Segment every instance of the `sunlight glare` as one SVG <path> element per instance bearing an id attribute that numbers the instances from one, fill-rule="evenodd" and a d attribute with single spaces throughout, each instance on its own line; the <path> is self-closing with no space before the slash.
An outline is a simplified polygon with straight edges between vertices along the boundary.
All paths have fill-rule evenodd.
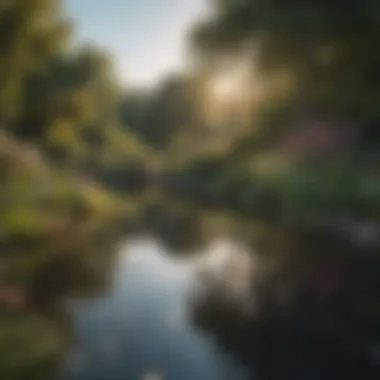
<path id="1" fill-rule="evenodd" d="M 240 86 L 240 82 L 237 78 L 232 75 L 223 75 L 222 77 L 216 78 L 212 86 L 212 93 L 215 100 L 222 102 L 231 101 L 236 95 L 239 90 Z"/>
<path id="2" fill-rule="evenodd" d="M 211 93 L 214 98 L 217 102 L 224 103 L 230 103 L 239 96 L 239 94 L 243 93 L 246 87 L 247 83 L 247 73 L 245 68 L 240 66 L 226 72 L 222 72 L 215 77 L 212 82 L 211 87 Z"/>

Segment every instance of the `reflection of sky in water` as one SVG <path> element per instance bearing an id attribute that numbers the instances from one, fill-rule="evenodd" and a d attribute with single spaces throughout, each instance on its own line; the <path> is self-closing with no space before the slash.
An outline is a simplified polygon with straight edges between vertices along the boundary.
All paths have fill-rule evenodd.
<path id="1" fill-rule="evenodd" d="M 76 311 L 77 316 L 76 320 L 77 352 L 73 352 L 68 364 L 68 370 L 65 379 L 72 380 L 140 380 L 145 373 L 156 372 L 162 374 L 165 380 L 209 380 L 240 379 L 238 371 L 228 359 L 217 352 L 209 341 L 192 330 L 186 320 L 186 293 L 192 282 L 192 264 L 166 257 L 164 250 L 154 241 L 142 240 L 132 242 L 122 247 L 119 269 L 115 278 L 114 291 L 109 297 L 87 304 L 83 303 Z"/>

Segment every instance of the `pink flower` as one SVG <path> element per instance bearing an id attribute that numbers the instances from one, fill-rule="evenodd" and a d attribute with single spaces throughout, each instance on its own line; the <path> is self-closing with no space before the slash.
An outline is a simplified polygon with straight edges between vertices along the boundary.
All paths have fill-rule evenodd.
<path id="1" fill-rule="evenodd" d="M 353 140 L 354 136 L 351 128 L 346 128 L 345 130 L 339 129 L 326 122 L 314 122 L 299 130 L 290 132 L 286 137 L 282 144 L 282 150 L 287 154 L 299 158 L 304 158 L 311 155 L 325 153 L 334 149 L 344 148 L 346 146 Z"/>

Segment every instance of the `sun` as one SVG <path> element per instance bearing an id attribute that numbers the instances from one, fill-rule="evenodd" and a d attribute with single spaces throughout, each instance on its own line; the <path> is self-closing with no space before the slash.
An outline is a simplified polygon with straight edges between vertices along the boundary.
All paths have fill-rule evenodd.
<path id="1" fill-rule="evenodd" d="M 239 78 L 233 75 L 224 74 L 215 78 L 211 86 L 211 91 L 212 95 L 215 100 L 223 103 L 232 101 L 236 96 L 241 88 L 241 84 Z"/>
<path id="2" fill-rule="evenodd" d="M 211 78 L 210 87 L 211 96 L 213 97 L 215 101 L 223 104 L 232 103 L 243 95 L 245 95 L 250 86 L 252 78 L 250 76 L 249 66 L 244 63 L 238 63 L 227 69 L 222 70 L 218 72 Z"/>
<path id="3" fill-rule="evenodd" d="M 234 126 L 235 129 L 244 128 L 243 125 L 247 125 L 250 121 L 252 117 L 252 105 L 260 96 L 262 88 L 260 81 L 256 73 L 255 67 L 251 60 L 245 59 L 235 59 L 208 67 L 204 77 L 204 81 L 200 82 L 203 90 L 202 103 L 202 111 L 205 121 L 209 128 L 215 130 L 221 127 L 227 130 L 227 126 Z"/>

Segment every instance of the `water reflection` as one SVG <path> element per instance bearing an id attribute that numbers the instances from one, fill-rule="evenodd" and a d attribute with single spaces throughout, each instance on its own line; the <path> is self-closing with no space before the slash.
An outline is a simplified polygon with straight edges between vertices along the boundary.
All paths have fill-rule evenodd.
<path id="1" fill-rule="evenodd" d="M 60 380 L 118 379 L 129 380 L 152 379 L 179 380 L 300 379 L 379 379 L 378 344 L 380 340 L 379 261 L 374 252 L 357 251 L 316 234 L 306 235 L 291 232 L 283 226 L 273 226 L 222 212 L 202 210 L 175 201 L 144 207 L 137 221 L 129 221 L 129 233 L 113 254 L 115 242 L 95 250 L 91 247 L 86 254 L 69 255 L 38 272 L 37 293 L 51 293 L 50 299 L 57 299 L 56 283 L 64 299 L 71 298 L 66 304 L 74 341 L 59 376 Z M 207 271 L 199 271 L 200 263 Z M 369 343 L 374 348 L 369 352 Z"/>
<path id="2" fill-rule="evenodd" d="M 138 380 L 149 374 L 158 374 L 166 380 L 203 380 L 244 379 L 245 374 L 231 359 L 217 351 L 212 342 L 192 327 L 187 315 L 187 301 L 189 292 L 194 284 L 194 274 L 196 260 L 169 258 L 164 247 L 154 240 L 146 238 L 142 238 L 127 243 L 121 247 L 119 265 L 115 275 L 111 294 L 95 301 L 72 305 L 75 323 L 76 348 L 69 357 L 62 378 L 66 380 L 109 379 Z"/>

